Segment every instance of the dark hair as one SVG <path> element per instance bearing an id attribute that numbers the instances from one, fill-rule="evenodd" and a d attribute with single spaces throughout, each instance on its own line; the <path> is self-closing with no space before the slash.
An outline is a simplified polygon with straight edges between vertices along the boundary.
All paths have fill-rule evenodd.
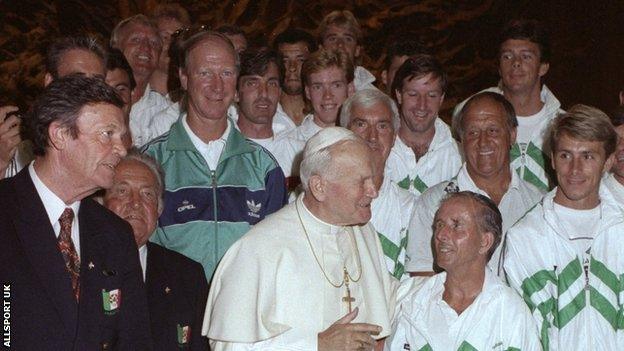
<path id="1" fill-rule="evenodd" d="M 224 35 L 241 35 L 246 38 L 246 33 L 239 27 L 235 25 L 223 25 L 219 27 L 215 30 L 215 31 Z"/>
<path id="2" fill-rule="evenodd" d="M 417 78 L 421 78 L 429 74 L 432 74 L 432 78 L 438 78 L 440 81 L 440 86 L 444 94 L 446 90 L 448 78 L 439 61 L 432 55 L 420 54 L 409 57 L 397 71 L 391 86 L 392 95 L 396 100 L 396 91 L 402 91 L 405 79 L 411 80 Z"/>
<path id="3" fill-rule="evenodd" d="M 108 58 L 106 66 L 107 71 L 112 71 L 116 69 L 120 69 L 124 71 L 128 74 L 130 82 L 130 89 L 133 90 L 136 86 L 136 82 L 134 78 L 132 69 L 129 64 L 122 52 L 116 48 L 109 48 L 108 53 Z"/>
<path id="4" fill-rule="evenodd" d="M 191 22 L 189 14 L 187 10 L 178 3 L 161 3 L 156 6 L 153 11 L 151 16 L 155 23 L 158 19 L 173 19 L 179 22 L 184 26 L 189 26 Z"/>
<path id="5" fill-rule="evenodd" d="M 435 233 L 435 219 L 437 218 L 439 210 L 445 203 L 456 198 L 462 198 L 469 199 L 481 205 L 479 212 L 475 214 L 474 218 L 479 228 L 483 232 L 493 233 L 494 241 L 487 254 L 487 260 L 489 261 L 502 239 L 502 217 L 500 211 L 494 202 L 486 196 L 469 191 L 462 191 L 458 192 L 450 193 L 442 199 L 434 217 L 433 230 Z"/>
<path id="6" fill-rule="evenodd" d="M 391 65 L 393 58 L 399 56 L 406 56 L 411 57 L 419 54 L 432 55 L 432 51 L 425 45 L 420 41 L 412 38 L 412 36 L 402 35 L 404 36 L 397 36 L 391 39 L 391 40 L 387 46 L 388 48 L 386 56 L 384 62 L 384 66 L 383 68 L 387 70 Z"/>
<path id="7" fill-rule="evenodd" d="M 618 127 L 619 126 L 624 125 L 624 106 L 618 106 L 613 112 L 611 117 L 611 121 L 614 127 Z"/>
<path id="8" fill-rule="evenodd" d="M 33 151 L 35 155 L 44 156 L 49 145 L 49 128 L 52 122 L 59 121 L 63 127 L 67 127 L 75 139 L 78 135 L 77 120 L 83 107 L 91 104 L 106 103 L 122 108 L 123 102 L 115 90 L 99 78 L 87 77 L 83 74 L 75 73 L 55 80 L 49 84 L 35 102 L 26 120 L 29 125 L 30 136 L 33 144 Z"/>
<path id="9" fill-rule="evenodd" d="M 238 79 L 239 83 L 242 76 L 256 75 L 261 76 L 267 72 L 270 63 L 272 62 L 278 67 L 279 81 L 281 81 L 283 74 L 279 60 L 276 52 L 267 47 L 258 47 L 256 48 L 251 48 L 244 51 L 241 55 L 241 66 Z"/>
<path id="10" fill-rule="evenodd" d="M 476 94 L 469 98 L 460 111 L 452 120 L 452 130 L 456 138 L 461 141 L 463 132 L 463 120 L 469 108 L 475 103 L 481 100 L 487 99 L 501 106 L 505 114 L 506 123 L 509 131 L 511 131 L 518 126 L 518 123 L 515 111 L 512 104 L 502 95 L 494 92 L 482 92 L 477 94 Z"/>
<path id="11" fill-rule="evenodd" d="M 103 47 L 95 37 L 83 36 L 79 36 L 77 37 L 65 37 L 55 40 L 49 47 L 47 51 L 45 63 L 46 65 L 46 71 L 55 79 L 59 78 L 58 75 L 58 71 L 61 59 L 64 54 L 71 50 L 84 50 L 92 53 L 102 60 L 104 66 L 105 66 L 107 57 L 105 49 Z"/>
<path id="12" fill-rule="evenodd" d="M 526 40 L 537 44 L 540 50 L 540 62 L 550 62 L 550 42 L 549 35 L 545 28 L 537 20 L 521 19 L 515 19 L 508 22 L 503 29 L 501 35 L 499 42 L 499 50 L 503 43 L 509 39 Z"/>
<path id="13" fill-rule="evenodd" d="M 309 52 L 311 53 L 317 50 L 317 45 L 315 40 L 313 36 L 307 32 L 303 30 L 294 28 L 288 28 L 276 36 L 273 42 L 273 47 L 275 51 L 279 51 L 279 44 L 295 44 L 301 42 L 305 43 L 307 47 Z"/>

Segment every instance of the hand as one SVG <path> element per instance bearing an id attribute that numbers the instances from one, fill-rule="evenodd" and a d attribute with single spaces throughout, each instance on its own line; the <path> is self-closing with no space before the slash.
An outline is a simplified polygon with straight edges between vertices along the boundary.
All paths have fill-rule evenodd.
<path id="1" fill-rule="evenodd" d="M 4 171 L 9 164 L 17 149 L 18 144 L 21 142 L 20 131 L 19 125 L 20 127 L 21 120 L 15 115 L 11 116 L 5 120 L 6 115 L 11 112 L 19 110 L 14 106 L 2 106 L 0 109 L 0 170 Z"/>
<path id="2" fill-rule="evenodd" d="M 337 321 L 324 331 L 318 334 L 318 351 L 351 350 L 372 350 L 375 346 L 375 341 L 370 335 L 377 335 L 382 331 L 380 326 L 364 323 L 351 323 L 356 317 L 358 313 L 358 307 Z"/>

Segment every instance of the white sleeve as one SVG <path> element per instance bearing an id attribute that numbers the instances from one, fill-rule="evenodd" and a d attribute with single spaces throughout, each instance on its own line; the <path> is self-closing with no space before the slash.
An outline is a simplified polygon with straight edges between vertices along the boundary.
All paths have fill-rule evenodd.
<path id="1" fill-rule="evenodd" d="M 210 340 L 210 345 L 212 351 L 291 351 L 317 351 L 318 334 L 312 333 L 293 328 L 275 337 L 262 341 L 254 343 L 235 343 Z"/>
<path id="2" fill-rule="evenodd" d="M 408 272 L 432 272 L 434 263 L 431 240 L 433 235 L 431 227 L 433 222 L 433 217 L 434 213 L 426 200 L 431 194 L 427 192 L 419 197 L 414 208 L 414 213 L 410 222 L 408 232 L 408 238 L 407 242 L 405 270 Z"/>

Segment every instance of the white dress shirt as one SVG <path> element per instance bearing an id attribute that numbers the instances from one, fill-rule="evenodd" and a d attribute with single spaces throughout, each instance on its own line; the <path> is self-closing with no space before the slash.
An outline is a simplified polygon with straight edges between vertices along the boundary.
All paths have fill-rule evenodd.
<path id="1" fill-rule="evenodd" d="M 49 189 L 38 176 L 34 168 L 34 161 L 28 166 L 28 170 L 36 190 L 43 204 L 57 239 L 60 234 L 61 226 L 59 222 L 59 218 L 67 207 L 72 208 L 74 215 L 71 227 L 71 237 L 79 258 L 80 256 L 79 224 L 78 217 L 80 205 L 80 201 L 73 202 L 72 204 L 68 205 Z"/>

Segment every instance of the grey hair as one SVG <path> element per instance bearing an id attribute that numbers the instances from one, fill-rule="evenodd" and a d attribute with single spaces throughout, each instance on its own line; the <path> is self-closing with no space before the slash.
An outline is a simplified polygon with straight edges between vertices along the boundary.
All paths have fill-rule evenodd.
<path id="1" fill-rule="evenodd" d="M 312 175 L 326 174 L 330 170 L 332 158 L 331 153 L 332 147 L 350 141 L 362 142 L 356 134 L 349 130 L 341 127 L 327 127 L 318 132 L 311 138 L 307 142 L 303 151 L 303 155 L 300 167 L 300 178 L 304 190 L 307 191 L 309 187 L 309 180 Z"/>
<path id="2" fill-rule="evenodd" d="M 120 48 L 121 34 L 124 28 L 128 25 L 132 23 L 137 23 L 153 29 L 158 33 L 158 29 L 155 23 L 150 19 L 146 16 L 142 14 L 138 14 L 127 18 L 121 21 L 116 25 L 111 34 L 110 42 L 110 46 L 114 48 Z M 160 36 L 158 36 L 158 37 L 160 41 Z"/>
<path id="3" fill-rule="evenodd" d="M 476 222 L 480 230 L 485 233 L 486 232 L 492 233 L 494 240 L 487 253 L 487 260 L 489 261 L 502 240 L 502 217 L 500 211 L 494 202 L 486 196 L 469 191 L 462 191 L 450 193 L 443 198 L 435 214 L 432 228 L 435 233 L 435 224 L 439 210 L 446 202 L 456 198 L 465 198 L 473 201 L 480 205 L 480 208 L 475 215 Z"/>
<path id="4" fill-rule="evenodd" d="M 364 89 L 357 92 L 343 102 L 340 115 L 340 125 L 347 128 L 351 121 L 352 111 L 355 106 L 362 108 L 369 108 L 378 103 L 383 103 L 389 108 L 392 113 L 392 124 L 395 132 L 398 131 L 400 124 L 400 118 L 398 109 L 393 99 L 388 96 L 388 95 L 377 89 Z"/>
<path id="5" fill-rule="evenodd" d="M 164 176 L 164 172 L 160 164 L 152 157 L 150 155 L 139 152 L 139 150 L 134 147 L 129 149 L 126 156 L 122 158 L 120 162 L 123 161 L 136 161 L 146 166 L 153 174 L 157 181 L 158 203 L 158 207 L 159 213 L 162 211 L 164 203 L 165 185 Z"/>

